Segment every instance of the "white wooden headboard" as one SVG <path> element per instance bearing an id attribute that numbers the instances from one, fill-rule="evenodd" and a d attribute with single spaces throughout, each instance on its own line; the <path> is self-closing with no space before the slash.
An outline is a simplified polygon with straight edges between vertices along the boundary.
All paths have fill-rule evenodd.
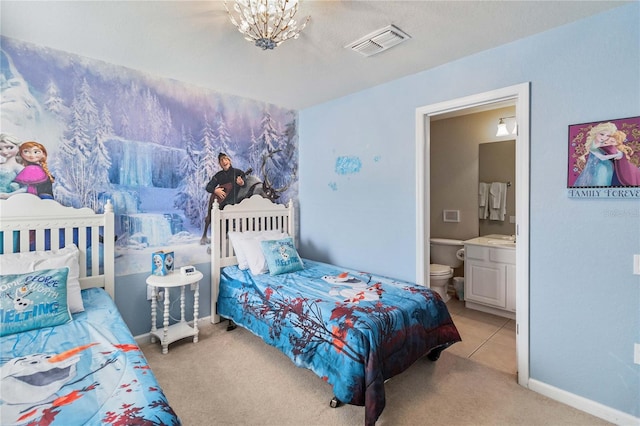
<path id="1" fill-rule="evenodd" d="M 53 200 L 42 199 L 32 194 L 22 193 L 13 195 L 6 199 L 0 200 L 0 232 L 2 232 L 2 245 L 3 253 L 25 252 L 39 250 L 58 249 L 71 242 L 78 246 L 80 254 L 80 283 L 82 288 L 102 287 L 114 298 L 114 248 L 115 242 L 113 205 L 107 200 L 103 214 L 98 214 L 87 208 L 66 207 Z M 91 254 L 90 265 L 87 254 L 90 250 Z"/>
<path id="2" fill-rule="evenodd" d="M 211 250 L 212 259 L 211 282 L 211 322 L 215 323 L 220 322 L 220 318 L 217 314 L 217 302 L 220 279 L 220 269 L 225 266 L 234 265 L 238 263 L 232 246 L 227 236 L 228 231 L 242 232 L 247 231 L 257 231 L 280 230 L 287 233 L 296 241 L 293 203 L 290 201 L 286 206 L 282 204 L 276 204 L 258 194 L 243 200 L 237 205 L 227 205 L 220 211 L 217 201 L 212 205 L 211 224 L 212 229 Z"/>

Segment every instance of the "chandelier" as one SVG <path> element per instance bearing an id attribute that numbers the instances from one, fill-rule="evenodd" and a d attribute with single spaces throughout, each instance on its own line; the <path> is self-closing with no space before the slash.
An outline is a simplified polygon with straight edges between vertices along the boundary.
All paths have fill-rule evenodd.
<path id="1" fill-rule="evenodd" d="M 225 7 L 231 21 L 245 37 L 246 40 L 253 42 L 263 50 L 271 50 L 290 38 L 297 39 L 300 33 L 308 23 L 310 16 L 306 17 L 300 27 L 293 17 L 297 12 L 299 0 L 235 0 L 233 8 L 237 16 L 230 11 L 226 1 L 224 1 Z"/>

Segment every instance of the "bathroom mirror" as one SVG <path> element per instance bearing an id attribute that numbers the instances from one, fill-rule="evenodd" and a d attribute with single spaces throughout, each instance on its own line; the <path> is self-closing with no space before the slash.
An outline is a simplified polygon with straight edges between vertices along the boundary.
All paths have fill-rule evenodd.
<path id="1" fill-rule="evenodd" d="M 486 219 L 481 218 L 481 211 L 479 202 L 479 235 L 497 234 L 510 235 L 515 234 L 515 199 L 516 177 L 515 173 L 516 169 L 515 158 L 515 140 L 504 141 L 478 144 L 479 148 L 478 158 L 479 182 L 488 184 L 487 191 L 492 183 L 506 183 L 506 198 L 504 220 L 494 220 L 496 217 L 501 218 L 501 214 L 495 215 L 496 211 L 492 216 L 489 211 Z M 487 198 L 489 203 L 491 200 L 491 193 Z"/>

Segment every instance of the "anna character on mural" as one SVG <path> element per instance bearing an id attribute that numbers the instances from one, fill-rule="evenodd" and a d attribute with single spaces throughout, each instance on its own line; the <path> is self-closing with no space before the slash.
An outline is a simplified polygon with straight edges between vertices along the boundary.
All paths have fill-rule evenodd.
<path id="1" fill-rule="evenodd" d="M 605 153 L 611 155 L 619 152 L 623 154 L 620 158 L 614 160 L 614 166 L 615 176 L 620 184 L 624 186 L 640 186 L 640 168 L 632 163 L 630 160 L 634 153 L 630 146 L 624 144 L 627 138 L 625 133 L 618 130 L 613 133 L 606 144 L 600 148 L 605 152 Z"/>
<path id="2" fill-rule="evenodd" d="M 0 135 L 0 199 L 5 199 L 16 193 L 25 192 L 27 188 L 14 181 L 16 177 L 25 167 L 20 163 L 21 159 L 18 155 L 19 151 L 20 142 L 16 137 L 2 132 Z"/>
<path id="3" fill-rule="evenodd" d="M 20 145 L 20 155 L 25 166 L 23 170 L 15 177 L 14 181 L 27 187 L 27 192 L 37 195 L 41 198 L 48 199 L 53 199 L 53 191 L 52 186 L 54 179 L 49 170 L 47 164 L 47 151 L 43 145 L 34 141 L 29 141 Z"/>
<path id="4" fill-rule="evenodd" d="M 611 186 L 614 170 L 613 160 L 622 158 L 623 153 L 617 151 L 613 154 L 608 154 L 601 148 L 609 144 L 609 139 L 617 130 L 616 125 L 610 122 L 595 125 L 588 133 L 585 144 L 586 152 L 579 158 L 585 165 L 573 186 L 580 187 L 588 187 Z"/>

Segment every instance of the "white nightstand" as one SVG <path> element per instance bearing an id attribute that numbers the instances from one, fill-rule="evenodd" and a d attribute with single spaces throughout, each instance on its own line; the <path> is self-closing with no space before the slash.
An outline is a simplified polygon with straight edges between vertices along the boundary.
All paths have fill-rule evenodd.
<path id="1" fill-rule="evenodd" d="M 168 345 L 173 342 L 183 338 L 192 336 L 195 344 L 198 340 L 198 325 L 197 325 L 199 310 L 199 281 L 203 278 L 203 274 L 196 270 L 192 273 L 188 274 L 183 274 L 174 272 L 164 276 L 150 275 L 145 282 L 153 288 L 152 294 L 151 313 L 151 342 L 154 343 L 156 337 L 161 341 L 163 354 L 168 353 Z M 169 326 L 170 288 L 180 287 L 180 300 L 181 318 L 179 322 Z M 193 327 L 188 324 L 185 319 L 185 287 L 194 283 Z M 163 326 L 163 330 L 158 330 L 156 326 L 157 308 L 157 295 L 159 287 L 164 289 L 164 303 Z"/>

